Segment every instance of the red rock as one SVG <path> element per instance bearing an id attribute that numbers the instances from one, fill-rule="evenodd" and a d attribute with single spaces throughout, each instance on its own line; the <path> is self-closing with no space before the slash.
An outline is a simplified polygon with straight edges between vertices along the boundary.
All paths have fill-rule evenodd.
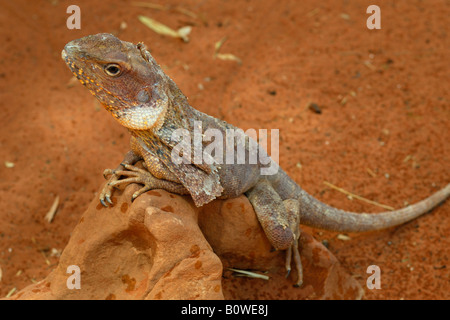
<path id="1" fill-rule="evenodd" d="M 122 195 L 119 191 L 113 199 L 114 207 L 104 208 L 95 198 L 80 220 L 61 256 L 58 266 L 42 281 L 28 287 L 14 295 L 12 299 L 223 299 L 221 285 L 222 265 L 203 236 L 197 224 L 197 210 L 187 201 L 181 197 L 175 196 L 161 190 L 152 191 L 130 203 L 131 194 L 138 189 L 136 185 L 126 188 Z M 66 271 L 69 265 L 78 265 L 81 270 L 81 289 L 68 290 L 66 282 L 69 275 Z"/>
<path id="2" fill-rule="evenodd" d="M 304 285 L 300 288 L 292 288 L 293 278 L 284 279 L 284 252 L 273 252 L 258 222 L 250 204 L 245 196 L 228 200 L 218 200 L 202 208 L 196 208 L 189 198 L 171 194 L 162 190 L 152 190 L 130 203 L 131 195 L 138 187 L 132 184 L 122 192 L 116 192 L 113 198 L 114 207 L 104 209 L 95 198 L 81 218 L 61 256 L 58 266 L 43 280 L 16 293 L 11 299 L 231 299 L 356 299 L 361 297 L 362 290 L 358 283 L 345 272 L 332 254 L 309 235 L 303 233 L 300 240 L 302 261 L 304 268 Z M 267 272 L 270 280 L 234 277 L 227 267 Z M 78 266 L 81 271 L 81 289 L 67 289 L 67 279 L 71 276 L 66 269 L 72 265 Z M 226 270 L 222 279 L 222 264 Z"/>

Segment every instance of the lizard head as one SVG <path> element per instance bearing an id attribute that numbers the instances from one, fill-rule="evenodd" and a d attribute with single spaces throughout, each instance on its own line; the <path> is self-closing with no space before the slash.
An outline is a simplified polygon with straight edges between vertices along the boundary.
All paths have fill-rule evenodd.
<path id="1" fill-rule="evenodd" d="M 164 73 L 142 43 L 136 45 L 131 43 L 122 41 L 110 34 L 96 34 L 72 41 L 67 44 L 62 52 L 62 57 L 72 72 L 122 125 L 132 130 L 156 130 L 162 126 L 170 101 L 166 88 L 175 84 Z"/>

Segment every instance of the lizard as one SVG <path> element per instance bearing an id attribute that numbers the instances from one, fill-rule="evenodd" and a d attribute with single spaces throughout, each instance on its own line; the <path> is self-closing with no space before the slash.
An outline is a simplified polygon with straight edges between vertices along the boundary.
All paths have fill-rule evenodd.
<path id="1" fill-rule="evenodd" d="M 161 189 L 181 195 L 190 195 L 197 207 L 201 206 L 215 199 L 227 199 L 246 194 L 252 206 L 266 236 L 275 250 L 286 250 L 285 265 L 288 276 L 291 271 L 291 263 L 295 265 L 297 276 L 294 286 L 301 286 L 303 282 L 303 270 L 298 245 L 300 233 L 300 224 L 337 232 L 360 232 L 378 230 L 400 225 L 430 211 L 445 200 L 450 194 L 450 183 L 424 200 L 401 209 L 374 214 L 348 212 L 327 205 L 306 192 L 278 166 L 275 174 L 261 175 L 261 170 L 275 163 L 266 153 L 263 148 L 257 145 L 258 150 L 268 161 L 237 163 L 228 163 L 217 158 L 194 161 L 189 149 L 173 152 L 179 145 L 174 137 L 180 129 L 187 133 L 189 142 L 197 129 L 214 129 L 222 133 L 238 128 L 222 120 L 212 117 L 193 108 L 186 97 L 171 78 L 165 74 L 143 43 L 135 44 L 121 40 L 111 34 L 104 33 L 88 36 L 68 42 L 62 51 L 62 58 L 75 76 L 90 91 L 121 125 L 127 128 L 131 135 L 130 150 L 117 168 L 103 171 L 107 182 L 99 195 L 100 202 L 105 206 L 112 205 L 111 197 L 113 189 L 133 182 L 144 185 L 132 195 L 132 200 L 151 189 Z M 232 150 L 243 147 L 247 157 L 251 150 L 253 140 L 244 134 L 242 139 L 237 139 L 226 146 Z M 173 154 L 181 155 L 185 161 L 173 161 Z M 137 166 L 138 161 L 143 163 L 143 168 Z M 202 146 L 208 146 L 207 141 L 202 141 Z"/>

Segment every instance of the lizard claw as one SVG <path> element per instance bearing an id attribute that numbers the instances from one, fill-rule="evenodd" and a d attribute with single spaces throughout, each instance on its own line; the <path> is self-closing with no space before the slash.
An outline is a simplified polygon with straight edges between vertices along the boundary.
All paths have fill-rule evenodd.
<path id="1" fill-rule="evenodd" d="M 99 196 L 99 200 L 104 207 L 109 207 L 109 205 L 113 205 L 113 200 L 112 202 L 111 197 L 112 189 L 116 186 L 113 184 L 119 180 L 119 175 L 117 175 L 117 169 L 111 170 L 113 169 L 105 169 L 103 173 L 104 178 L 108 180 L 102 191 Z"/>
<path id="2" fill-rule="evenodd" d="M 102 192 L 99 197 L 99 200 L 101 204 L 105 207 L 109 207 L 109 205 L 113 206 L 113 203 L 111 199 L 110 195 L 108 192 L 108 190 L 110 190 L 106 185 L 104 189 Z"/>
<path id="3" fill-rule="evenodd" d="M 100 199 L 101 204 L 105 207 L 109 207 L 108 206 L 104 201 L 103 199 Z"/>
<path id="4" fill-rule="evenodd" d="M 286 273 L 285 279 L 286 278 L 288 278 L 290 274 L 291 270 L 292 269 L 288 269 Z"/>

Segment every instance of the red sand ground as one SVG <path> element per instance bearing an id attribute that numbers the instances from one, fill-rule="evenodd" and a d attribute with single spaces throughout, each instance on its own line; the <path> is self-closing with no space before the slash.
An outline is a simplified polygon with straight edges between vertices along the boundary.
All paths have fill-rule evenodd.
<path id="1" fill-rule="evenodd" d="M 450 6 L 446 1 L 378 1 L 382 16 L 382 30 L 366 29 L 366 9 L 374 1 L 207 1 L 199 0 L 158 2 L 173 8 L 178 5 L 197 14 L 195 18 L 174 10 L 159 10 L 134 6 L 124 1 L 76 1 L 82 12 L 82 30 L 67 30 L 66 25 L 68 1 L 32 1 L 1 1 L 0 8 L 0 177 L 0 239 L 1 297 L 14 288 L 20 289 L 47 275 L 57 262 L 57 252 L 63 249 L 74 226 L 104 180 L 101 174 L 105 168 L 115 167 L 128 149 L 128 133 L 95 100 L 80 84 L 71 82 L 71 74 L 59 56 L 63 46 L 70 40 L 94 33 L 111 32 L 130 42 L 145 41 L 154 56 L 190 99 L 192 105 L 202 111 L 244 128 L 280 128 L 280 164 L 305 189 L 321 200 L 338 208 L 355 211 L 378 212 L 382 209 L 348 197 L 322 184 L 328 181 L 356 194 L 397 208 L 421 200 L 450 182 L 449 83 L 450 77 L 448 61 L 450 50 L 448 19 Z M 450 201 L 428 214 L 401 227 L 365 234 L 350 234 L 351 240 L 339 240 L 336 233 L 308 229 L 317 239 L 329 241 L 329 248 L 349 271 L 364 285 L 367 266 L 375 264 L 382 268 L 381 290 L 366 290 L 366 299 L 450 299 L 449 267 Z M 194 26 L 188 43 L 155 34 L 136 19 L 139 14 L 147 15 L 172 27 Z M 226 35 L 227 40 L 220 51 L 239 56 L 243 63 L 213 59 L 214 44 Z M 51 225 L 43 219 L 57 195 L 61 198 L 57 215 Z M 322 114 L 317 114 L 306 108 L 311 101 L 322 108 Z M 4 161 L 15 163 L 13 168 L 6 168 Z M 127 29 L 119 30 L 124 21 Z"/>

